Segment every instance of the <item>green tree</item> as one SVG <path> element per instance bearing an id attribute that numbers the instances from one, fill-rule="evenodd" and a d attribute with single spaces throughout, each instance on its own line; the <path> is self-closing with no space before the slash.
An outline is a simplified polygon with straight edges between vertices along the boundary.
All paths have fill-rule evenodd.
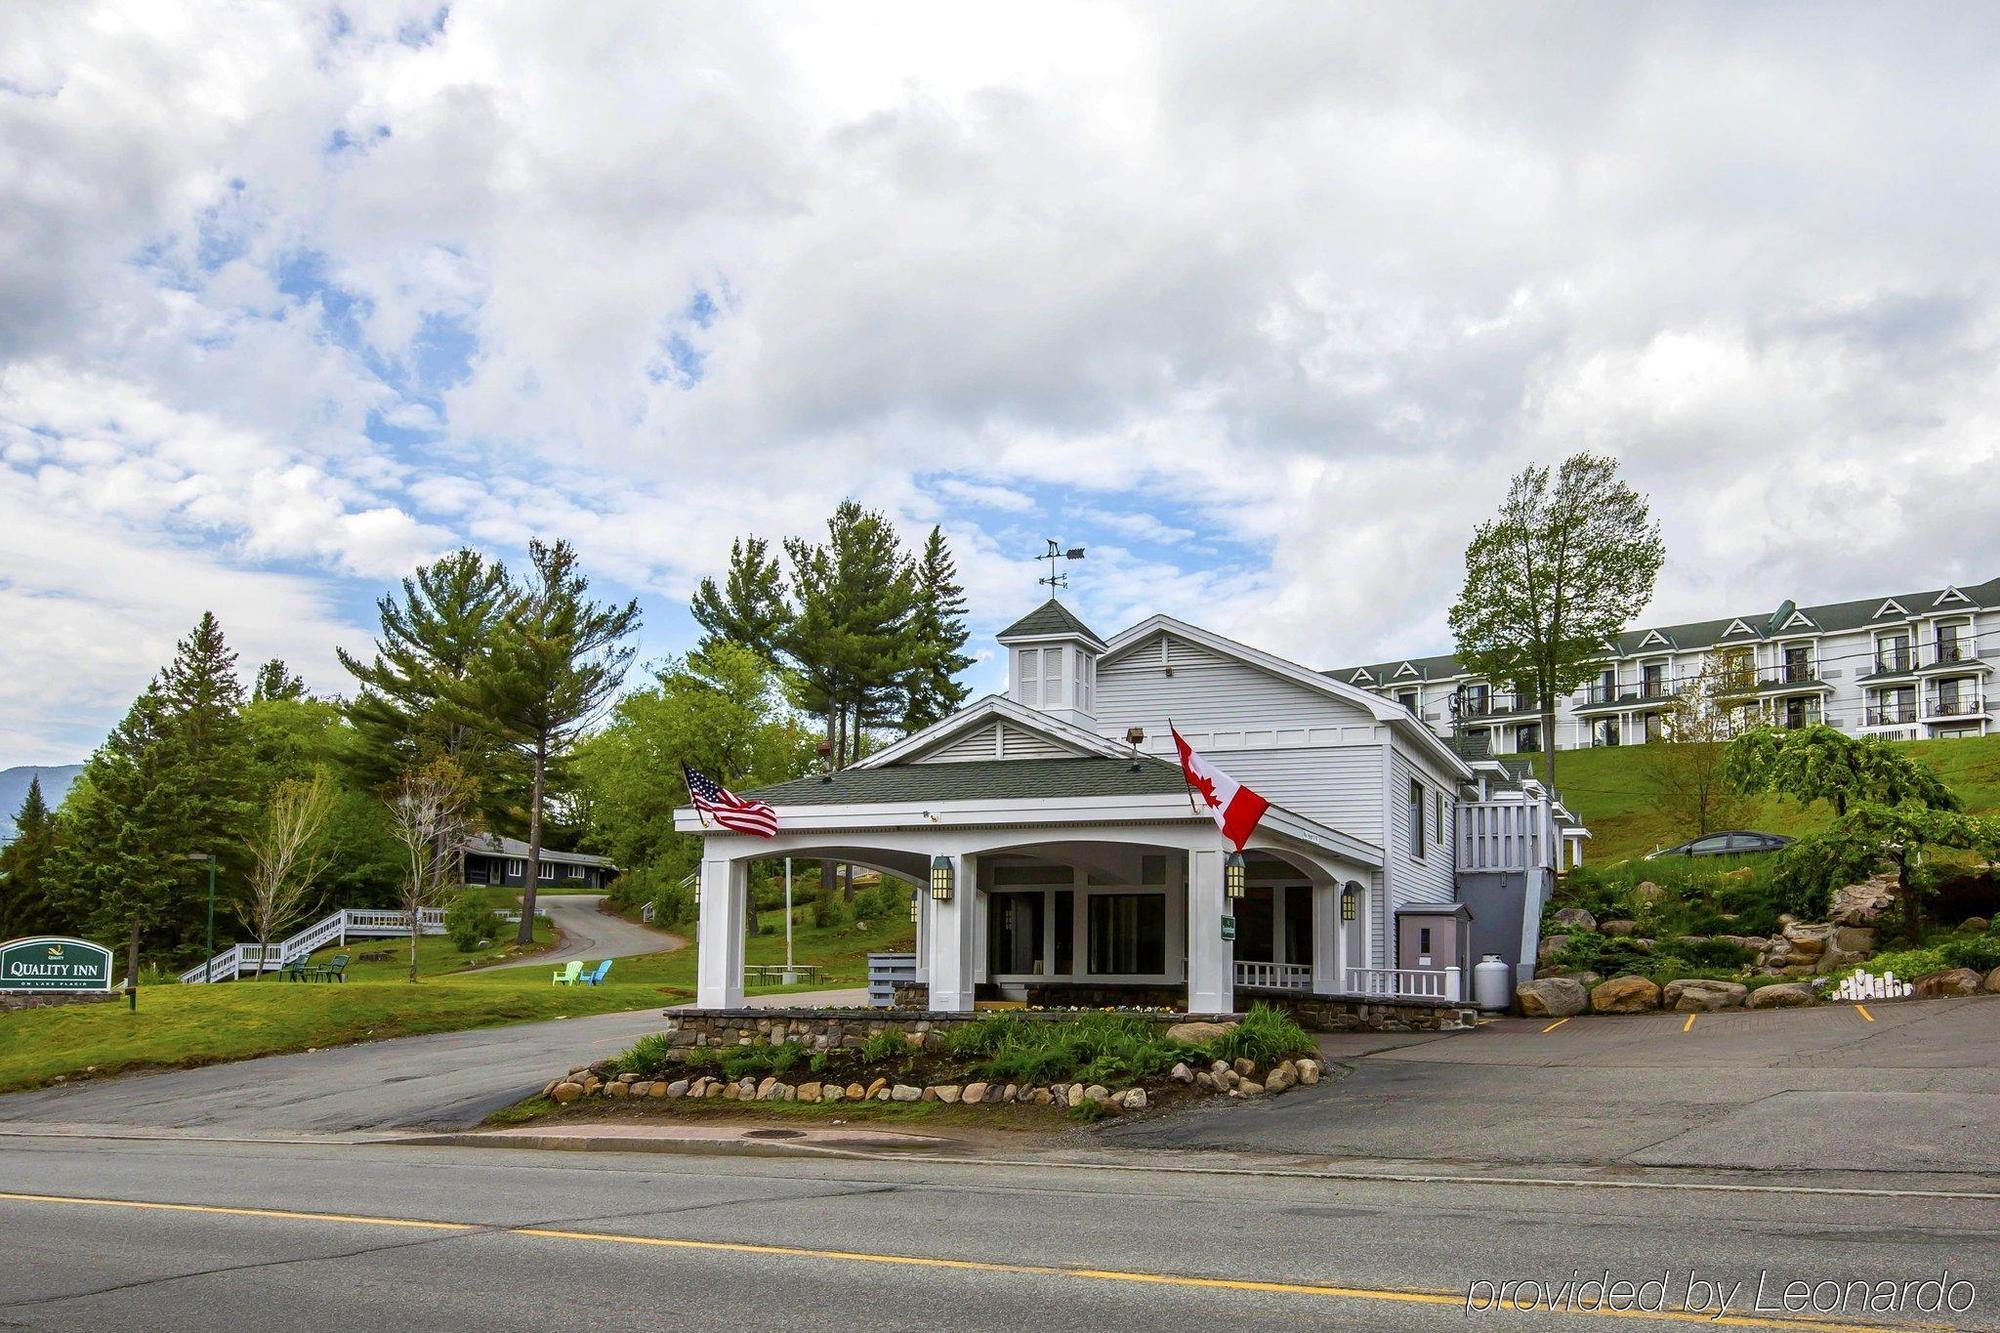
<path id="1" fill-rule="evenodd" d="M 801 707 L 824 717 L 832 767 L 843 768 L 866 751 L 868 729 L 894 724 L 903 714 L 903 686 L 911 655 L 908 632 L 917 597 L 915 572 L 886 516 L 849 500 L 841 502 L 828 524 L 828 541 L 817 546 L 794 538 L 785 542 L 796 604 L 778 644 L 799 679 Z"/>
<path id="2" fill-rule="evenodd" d="M 273 700 L 299 700 L 307 696 L 307 688 L 303 679 L 290 671 L 281 659 L 273 658 L 264 663 L 258 670 L 253 686 L 252 699 L 258 702 Z"/>
<path id="3" fill-rule="evenodd" d="M 1926 867 L 1926 853 L 1935 849 L 1957 849 L 1990 860 L 2000 855 L 2000 821 L 1911 801 L 1892 806 L 1860 800 L 1825 829 L 1792 842 L 1779 856 L 1773 882 L 1790 895 L 1794 909 L 1810 917 L 1823 917 L 1832 890 L 1865 879 L 1885 860 L 1895 868 L 1904 934 L 1911 945 L 1921 942 L 1925 902 L 1935 890 Z"/>
<path id="4" fill-rule="evenodd" d="M 478 785 L 489 805 L 498 803 L 504 790 L 491 735 L 452 703 L 467 687 L 469 675 L 487 659 L 492 639 L 507 611 L 512 594 L 505 566 L 471 549 L 459 549 L 418 570 L 402 582 L 399 594 L 384 595 L 377 603 L 380 629 L 369 661 L 338 649 L 339 660 L 361 686 L 346 712 L 360 742 L 347 758 L 361 785 L 375 790 L 387 786 L 430 755 L 449 754 L 465 778 Z"/>
<path id="5" fill-rule="evenodd" d="M 1480 525 L 1467 548 L 1465 585 L 1449 613 L 1458 657 L 1468 671 L 1530 693 L 1538 702 L 1551 786 L 1556 779 L 1556 698 L 1589 680 L 1607 645 L 1646 604 L 1665 556 L 1664 543 L 1645 499 L 1619 477 L 1616 460 L 1582 451 L 1564 460 L 1553 475 L 1547 466 L 1531 465 L 1515 476 L 1497 517 Z"/>
<path id="6" fill-rule="evenodd" d="M 55 816 L 46 804 L 37 775 L 32 777 L 22 805 L 14 818 L 16 837 L 0 849 L 0 939 L 55 932 L 63 926 L 48 899 L 47 868 L 56 843 L 57 829 Z"/>
<path id="7" fill-rule="evenodd" d="M 721 589 L 712 578 L 703 578 L 692 601 L 691 613 L 708 638 L 740 645 L 775 663 L 780 639 L 790 617 L 785 586 L 777 557 L 769 552 L 768 542 L 755 535 L 733 541 L 728 573 Z"/>
<path id="8" fill-rule="evenodd" d="M 963 586 L 958 582 L 956 566 L 940 528 L 932 527 L 915 572 L 915 602 L 909 625 L 909 664 L 904 685 L 905 703 L 901 730 L 911 733 L 951 715 L 963 705 L 970 691 L 956 679 L 974 660 L 962 651 L 969 635 L 965 620 L 966 607 Z"/>
<path id="9" fill-rule="evenodd" d="M 590 846 L 628 870 L 652 870 L 657 881 L 670 882 L 693 868 L 699 856 L 699 838 L 673 832 L 673 811 L 686 802 L 678 782 L 661 776 L 678 773 L 683 762 L 738 790 L 800 776 L 810 768 L 813 743 L 807 722 L 788 705 L 776 669 L 747 648 L 718 640 L 706 643 L 683 659 L 671 659 L 657 667 L 652 685 L 621 697 L 605 726 L 579 744 L 571 768 L 591 813 Z"/>
<path id="10" fill-rule="evenodd" d="M 337 791 L 322 833 L 327 862 L 318 882 L 328 907 L 382 907 L 391 901 L 401 875 L 401 858 L 383 805 L 359 775 L 370 767 L 355 754 L 364 744 L 339 704 L 308 698 L 254 700 L 242 709 L 248 737 L 253 790 L 265 801 L 282 783 L 306 781 L 324 767 L 337 782 Z"/>
<path id="11" fill-rule="evenodd" d="M 636 651 L 629 642 L 641 619 L 635 600 L 621 607 L 591 601 L 573 549 L 563 540 L 550 545 L 534 540 L 529 544 L 532 573 L 526 585 L 515 591 L 478 664 L 464 675 L 451 715 L 466 726 L 484 727 L 522 760 L 529 775 L 526 876 L 519 944 L 532 944 L 533 911 L 541 859 L 544 815 L 553 770 L 559 770 L 575 744 L 611 702 Z"/>
<path id="12" fill-rule="evenodd" d="M 1837 817 L 1847 813 L 1851 805 L 1867 802 L 1896 808 L 1910 801 L 1935 810 L 1952 811 L 1961 808 L 1955 795 L 1933 771 L 1876 737 L 1857 739 L 1823 724 L 1796 729 L 1754 728 L 1729 744 L 1723 767 L 1724 776 L 1743 794 L 1770 792 L 1807 804 L 1823 799 L 1834 805 Z"/>

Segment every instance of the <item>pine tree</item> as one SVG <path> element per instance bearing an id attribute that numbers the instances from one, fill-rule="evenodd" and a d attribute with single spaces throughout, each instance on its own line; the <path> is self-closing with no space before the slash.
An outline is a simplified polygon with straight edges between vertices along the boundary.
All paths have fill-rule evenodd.
<path id="1" fill-rule="evenodd" d="M 505 821 L 501 807 L 509 787 L 490 734 L 456 709 L 451 700 L 465 688 L 469 674 L 483 662 L 512 595 L 505 567 L 468 548 L 447 555 L 403 580 L 400 595 L 384 595 L 377 604 L 381 628 L 369 662 L 338 649 L 339 660 L 362 686 L 346 709 L 359 743 L 351 749 L 350 766 L 360 785 L 383 790 L 432 755 L 448 754 L 492 815 Z"/>
<path id="2" fill-rule="evenodd" d="M 467 673 L 450 712 L 457 723 L 490 728 L 493 737 L 521 757 L 530 773 L 526 875 L 519 943 L 532 943 L 533 910 L 540 868 L 545 808 L 550 782 L 580 737 L 611 703 L 636 650 L 628 641 L 640 622 L 636 600 L 618 608 L 587 599 L 588 579 L 579 571 L 574 550 L 563 540 L 548 546 L 536 539 L 530 543 L 532 580 L 513 595 L 480 663 Z"/>
<path id="3" fill-rule="evenodd" d="M 302 677 L 291 673 L 282 659 L 272 658 L 258 669 L 251 698 L 256 703 L 276 700 L 293 701 L 303 699 L 308 692 Z"/>
<path id="4" fill-rule="evenodd" d="M 0 849 L 0 939 L 57 932 L 62 926 L 48 898 L 47 869 L 56 838 L 56 821 L 43 796 L 38 776 L 32 776 L 23 804 L 15 816 L 16 837 Z"/>
<path id="5" fill-rule="evenodd" d="M 968 638 L 963 587 L 958 583 L 955 563 L 939 527 L 931 529 L 916 571 L 916 601 L 909 628 L 911 662 L 905 680 L 905 708 L 901 728 L 907 734 L 945 718 L 962 706 L 970 691 L 955 678 L 974 661 L 961 651 Z"/>
<path id="6" fill-rule="evenodd" d="M 730 563 L 724 586 L 719 590 L 712 578 L 703 578 L 690 605 L 693 618 L 705 629 L 707 640 L 722 640 L 749 649 L 770 662 L 776 663 L 779 639 L 789 618 L 785 586 L 777 557 L 769 553 L 768 544 L 763 538 L 751 536 L 732 542 Z"/>

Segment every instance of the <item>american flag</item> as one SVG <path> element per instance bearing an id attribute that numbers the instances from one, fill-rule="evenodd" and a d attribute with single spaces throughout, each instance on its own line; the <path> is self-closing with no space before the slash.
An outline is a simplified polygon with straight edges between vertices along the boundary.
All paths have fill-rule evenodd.
<path id="1" fill-rule="evenodd" d="M 684 774 L 691 800 L 696 809 L 709 815 L 724 828 L 765 838 L 774 837 L 778 829 L 778 819 L 774 808 L 766 802 L 746 800 L 733 794 L 712 778 L 683 764 Z"/>

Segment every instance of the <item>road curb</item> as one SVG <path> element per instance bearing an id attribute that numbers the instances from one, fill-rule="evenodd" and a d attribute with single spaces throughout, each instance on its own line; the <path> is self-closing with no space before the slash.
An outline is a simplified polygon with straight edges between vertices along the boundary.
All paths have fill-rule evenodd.
<path id="1" fill-rule="evenodd" d="M 841 1158 L 861 1160 L 915 1160 L 914 1156 L 883 1150 L 866 1151 L 776 1140 L 700 1140 L 663 1137 L 647 1138 L 592 1137 L 567 1134 L 531 1135 L 458 1132 L 408 1136 L 376 1141 L 391 1146 L 440 1146 L 584 1152 L 625 1152 L 724 1157 L 792 1157 Z"/>

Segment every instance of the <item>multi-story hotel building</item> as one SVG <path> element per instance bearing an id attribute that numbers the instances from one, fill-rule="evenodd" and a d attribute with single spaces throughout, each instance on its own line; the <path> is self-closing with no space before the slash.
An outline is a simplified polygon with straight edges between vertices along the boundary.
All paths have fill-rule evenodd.
<path id="1" fill-rule="evenodd" d="M 1906 739 L 1983 735 L 1996 723 L 1987 686 L 2000 651 L 2000 577 L 1986 583 L 1804 607 L 1787 601 L 1774 610 L 1691 623 L 1629 630 L 1607 646 L 1595 681 L 1557 700 L 1555 746 L 1562 749 L 1642 743 L 1660 737 L 1670 700 L 1712 662 L 1730 685 L 1733 702 L 1752 719 L 1792 728 L 1823 722 L 1854 734 Z M 1527 693 L 1466 673 L 1454 656 L 1441 655 L 1338 668 L 1325 675 L 1394 699 L 1444 735 L 1487 733 L 1494 753 L 1535 752 L 1544 747 L 1538 705 Z"/>

